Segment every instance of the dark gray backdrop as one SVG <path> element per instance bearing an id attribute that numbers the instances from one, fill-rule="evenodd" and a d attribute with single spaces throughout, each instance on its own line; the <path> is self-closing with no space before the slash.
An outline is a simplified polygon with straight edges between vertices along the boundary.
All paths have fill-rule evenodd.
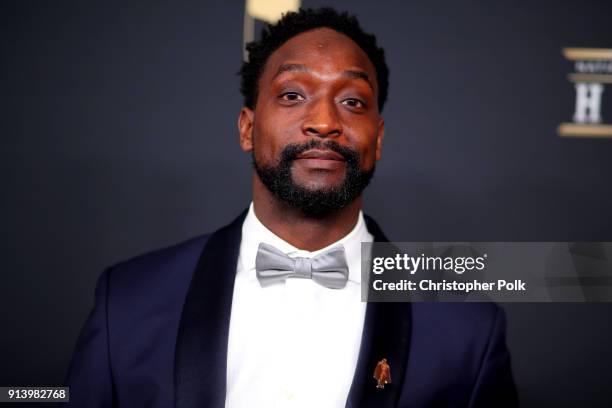
<path id="1" fill-rule="evenodd" d="M 240 151 L 235 123 L 241 104 L 236 73 L 241 59 L 243 8 L 241 1 L 123 2 L 5 1 L 0 4 L 1 185 L 2 246 L 0 385 L 61 385 L 79 329 L 92 305 L 95 280 L 106 265 L 215 229 L 230 220 L 250 202 L 250 158 Z M 612 3 L 608 1 L 368 1 L 329 1 L 304 1 L 306 7 L 328 4 L 355 12 L 386 48 L 391 69 L 390 99 L 385 110 L 386 132 L 383 157 L 374 182 L 366 195 L 366 210 L 378 220 L 393 241 L 612 240 L 611 140 L 563 139 L 555 135 L 555 126 L 573 116 L 574 90 L 564 77 L 573 68 L 561 55 L 562 46 L 612 47 Z M 610 304 L 504 304 L 508 314 L 508 341 L 512 352 L 515 375 L 524 406 L 611 406 L 609 366 L 612 362 Z M 603 107 L 604 120 L 612 123 L 612 100 L 608 94 Z"/>

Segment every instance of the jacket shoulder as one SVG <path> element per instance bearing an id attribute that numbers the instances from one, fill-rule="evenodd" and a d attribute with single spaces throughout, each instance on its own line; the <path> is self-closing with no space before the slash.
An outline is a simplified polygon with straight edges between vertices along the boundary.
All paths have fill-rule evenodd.
<path id="1" fill-rule="evenodd" d="M 112 266 L 110 270 L 128 271 L 141 270 L 142 268 L 161 267 L 170 263 L 178 261 L 193 261 L 193 257 L 198 258 L 206 242 L 211 234 L 203 234 L 170 246 L 165 247 L 148 252 L 118 263 Z"/>
<path id="2" fill-rule="evenodd" d="M 468 406 L 476 383 L 488 361 L 509 361 L 505 341 L 505 319 L 503 309 L 494 303 L 440 303 L 414 302 L 412 306 L 412 331 L 408 371 L 405 376 L 414 379 L 410 386 L 413 392 L 430 389 L 432 383 L 436 383 L 437 389 L 447 391 L 438 393 L 436 403 L 426 399 L 422 401 L 416 398 L 416 406 L 448 406 L 452 400 L 463 406 Z M 508 364 L 498 370 L 511 376 Z"/>
<path id="3" fill-rule="evenodd" d="M 445 362 L 455 369 L 460 367 L 465 374 L 470 373 L 474 375 L 479 371 L 482 360 L 492 341 L 500 340 L 504 343 L 505 335 L 505 314 L 502 308 L 491 302 L 467 303 L 413 303 L 413 335 L 412 340 L 417 350 L 428 350 L 422 357 Z"/>
<path id="4" fill-rule="evenodd" d="M 416 329 L 425 332 L 435 332 L 449 334 L 456 344 L 470 344 L 479 343 L 484 346 L 495 327 L 505 322 L 505 315 L 503 309 L 495 303 L 489 302 L 468 302 L 462 303 L 450 302 L 424 303 L 413 303 L 413 323 Z"/>
<path id="5" fill-rule="evenodd" d="M 210 234 L 204 234 L 175 245 L 152 251 L 117 264 L 109 268 L 108 289 L 108 296 L 109 304 L 120 308 L 135 307 L 158 302 L 165 303 L 177 300 L 181 303 L 186 293 L 198 261 Z"/>

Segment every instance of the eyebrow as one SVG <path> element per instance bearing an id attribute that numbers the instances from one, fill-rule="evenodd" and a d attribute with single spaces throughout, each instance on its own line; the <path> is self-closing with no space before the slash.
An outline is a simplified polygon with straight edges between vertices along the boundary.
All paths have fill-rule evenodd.
<path id="1" fill-rule="evenodd" d="M 348 70 L 343 72 L 343 76 L 350 77 L 348 78 L 362 79 L 366 81 L 373 90 L 375 88 L 374 87 L 369 76 L 366 72 L 362 71 Z"/>
<path id="2" fill-rule="evenodd" d="M 287 64 L 283 64 L 279 67 L 277 71 L 273 77 L 273 79 L 286 72 L 309 72 L 310 70 L 309 68 L 304 65 L 300 64 L 297 64 L 289 63 Z"/>
<path id="3" fill-rule="evenodd" d="M 274 79 L 282 74 L 286 72 L 310 72 L 311 70 L 306 66 L 302 64 L 286 63 L 288 64 L 282 64 L 274 75 L 272 79 Z M 342 76 L 350 78 L 359 79 L 365 80 L 372 89 L 375 90 L 369 75 L 363 71 L 351 70 L 347 70 L 342 72 Z"/>

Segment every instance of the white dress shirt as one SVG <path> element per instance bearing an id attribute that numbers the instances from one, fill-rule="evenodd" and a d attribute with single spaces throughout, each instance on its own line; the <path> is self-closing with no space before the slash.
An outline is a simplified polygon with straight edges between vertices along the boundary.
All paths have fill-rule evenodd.
<path id="1" fill-rule="evenodd" d="M 348 235 L 325 248 L 314 252 L 300 250 L 275 235 L 258 220 L 252 202 L 242 228 L 242 238 L 237 266 L 231 314 L 227 360 L 227 380 L 226 407 L 241 408 L 305 407 L 309 408 L 344 407 L 351 385 L 358 358 L 366 306 L 360 299 L 360 266 L 361 242 L 373 242 L 373 236 L 368 232 L 361 211 L 356 225 Z M 256 276 L 255 265 L 258 245 L 262 242 L 272 245 L 291 257 L 311 257 L 337 245 L 344 246 L 349 269 L 348 284 L 342 289 L 328 289 L 309 279 L 288 279 L 284 282 L 261 288 Z"/>

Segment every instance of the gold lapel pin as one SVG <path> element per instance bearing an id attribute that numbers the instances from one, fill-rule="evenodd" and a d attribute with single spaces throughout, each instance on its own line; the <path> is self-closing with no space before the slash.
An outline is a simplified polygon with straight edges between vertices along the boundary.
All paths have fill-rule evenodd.
<path id="1" fill-rule="evenodd" d="M 374 371 L 374 378 L 377 382 L 376 389 L 384 389 L 385 385 L 392 383 L 391 378 L 390 367 L 387 362 L 386 358 L 384 358 L 378 362 Z"/>

